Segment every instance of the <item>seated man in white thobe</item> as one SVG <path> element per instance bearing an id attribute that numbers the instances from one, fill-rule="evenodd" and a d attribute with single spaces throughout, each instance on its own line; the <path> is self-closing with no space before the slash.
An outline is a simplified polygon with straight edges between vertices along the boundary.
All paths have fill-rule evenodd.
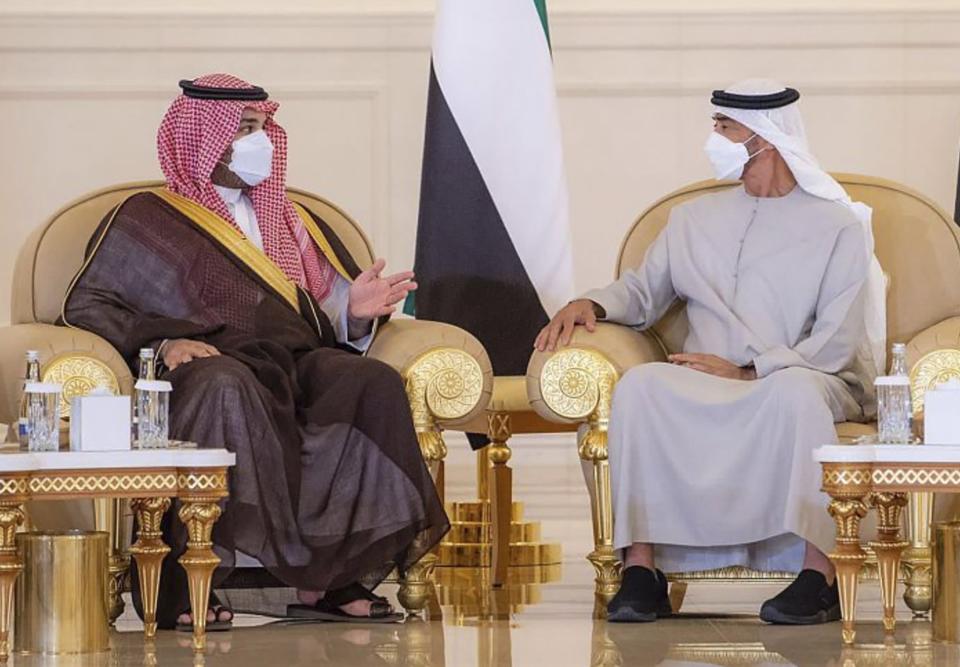
<path id="1" fill-rule="evenodd" d="M 671 612 L 662 570 L 677 572 L 744 566 L 764 571 L 800 571 L 794 582 L 760 609 L 761 619 L 773 623 L 812 624 L 841 618 L 834 568 L 824 552 L 833 546 L 834 526 L 826 511 L 812 449 L 836 440 L 835 422 L 868 420 L 873 413 L 872 381 L 884 359 L 883 274 L 873 255 L 869 207 L 852 201 L 809 153 L 797 104 L 799 92 L 772 82 L 752 80 L 713 93 L 714 128 L 704 148 L 718 178 L 739 179 L 743 185 L 689 200 L 673 208 L 667 225 L 649 249 L 642 264 L 606 288 L 592 291 L 561 309 L 535 342 L 540 351 L 567 344 L 577 324 L 592 330 L 599 319 L 644 329 L 654 325 L 677 298 L 685 302 L 690 329 L 681 354 L 630 369 L 618 383 L 613 400 L 609 439 L 614 521 L 614 548 L 624 550 L 622 587 L 609 606 L 609 621 L 652 621 Z"/>

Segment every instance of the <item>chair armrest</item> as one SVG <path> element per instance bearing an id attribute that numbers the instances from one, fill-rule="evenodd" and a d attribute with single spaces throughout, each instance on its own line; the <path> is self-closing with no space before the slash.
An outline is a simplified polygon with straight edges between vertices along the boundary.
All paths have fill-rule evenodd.
<path id="1" fill-rule="evenodd" d="M 915 416 L 922 415 L 925 392 L 933 386 L 952 377 L 960 377 L 960 317 L 952 317 L 935 324 L 916 335 L 907 345 L 907 361 L 910 371 Z"/>
<path id="2" fill-rule="evenodd" d="M 936 350 L 945 349 L 960 350 L 960 317 L 951 317 L 923 330 L 910 341 L 907 346 L 907 359 L 908 367 L 912 367 L 924 356 Z"/>
<path id="3" fill-rule="evenodd" d="M 590 334 L 584 327 L 577 327 L 568 347 L 552 352 L 534 351 L 527 369 L 527 391 L 530 404 L 538 414 L 549 421 L 567 423 L 582 421 L 593 412 L 602 393 L 612 391 L 612 385 L 630 368 L 639 364 L 666 360 L 666 354 L 661 344 L 653 335 L 620 325 L 608 323 L 598 323 L 596 331 Z"/>
<path id="4" fill-rule="evenodd" d="M 42 323 L 30 323 L 0 327 L 0 422 L 11 423 L 17 419 L 25 364 L 25 354 L 28 349 L 39 350 L 41 369 L 55 358 L 67 354 L 75 354 L 91 357 L 106 365 L 117 378 L 122 394 L 131 394 L 133 382 L 130 370 L 122 357 L 106 340 L 88 331 Z"/>
<path id="5" fill-rule="evenodd" d="M 418 406 L 425 405 L 433 419 L 445 429 L 454 429 L 483 414 L 492 394 L 493 376 L 492 365 L 485 349 L 475 337 L 461 328 L 443 323 L 423 320 L 397 319 L 388 322 L 379 328 L 367 355 L 390 365 L 403 376 L 416 422 Z"/>

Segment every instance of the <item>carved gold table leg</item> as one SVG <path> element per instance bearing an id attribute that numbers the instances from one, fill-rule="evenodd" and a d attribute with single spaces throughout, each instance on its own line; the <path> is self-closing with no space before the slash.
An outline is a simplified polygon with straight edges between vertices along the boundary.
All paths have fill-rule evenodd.
<path id="1" fill-rule="evenodd" d="M 869 543 L 877 556 L 883 604 L 883 624 L 886 631 L 891 634 L 895 628 L 895 596 L 901 556 L 908 543 L 900 539 L 900 528 L 901 512 L 907 503 L 906 493 L 871 493 L 869 499 L 871 506 L 875 508 L 878 521 L 877 540 Z"/>
<path id="2" fill-rule="evenodd" d="M 10 627 L 13 614 L 13 602 L 15 581 L 23 566 L 18 555 L 15 543 L 15 536 L 17 529 L 24 521 L 24 515 L 22 507 L 19 502 L 2 501 L 0 505 L 0 661 L 6 662 L 8 658 L 10 649 Z"/>
<path id="3" fill-rule="evenodd" d="M 212 532 L 214 524 L 222 512 L 215 498 L 194 497 L 184 497 L 178 515 L 188 531 L 187 549 L 178 561 L 187 572 L 191 611 L 193 620 L 193 648 L 195 653 L 203 653 L 206 647 L 206 620 L 212 575 L 221 560 L 212 551 Z"/>
<path id="4" fill-rule="evenodd" d="M 931 606 L 931 556 L 931 525 L 933 516 L 934 494 L 930 492 L 914 492 L 908 494 L 907 533 L 910 544 L 903 558 L 905 580 L 904 601 L 913 612 L 915 617 L 927 616 Z"/>
<path id="5" fill-rule="evenodd" d="M 492 465 L 489 470 L 492 526 L 492 585 L 496 587 L 503 586 L 507 580 L 510 555 L 510 537 L 512 513 L 512 471 L 507 464 L 512 455 L 508 442 L 512 432 L 510 414 L 501 412 L 490 412 L 488 416 L 488 436 L 491 442 L 488 448 L 488 456 Z"/>
<path id="6" fill-rule="evenodd" d="M 228 495 L 227 469 L 178 469 L 178 496 L 181 503 L 178 516 L 186 528 L 188 536 L 186 550 L 178 560 L 186 571 L 193 624 L 192 643 L 196 661 L 201 659 L 206 647 L 206 622 L 212 576 L 220 561 L 213 551 L 212 533 L 215 523 L 222 513 L 218 502 Z"/>
<path id="7" fill-rule="evenodd" d="M 143 607 L 145 636 L 149 639 L 155 637 L 157 628 L 156 615 L 161 567 L 164 558 L 171 550 L 162 540 L 161 520 L 171 504 L 171 498 L 159 497 L 135 499 L 131 501 L 131 508 L 135 515 L 138 528 L 137 541 L 128 549 L 135 559 L 138 570 Z"/>
<path id="8" fill-rule="evenodd" d="M 860 521 L 868 513 L 863 499 L 866 492 L 837 489 L 830 489 L 831 501 L 828 511 L 835 521 L 837 530 L 835 551 L 828 556 L 836 567 L 842 618 L 842 635 L 844 644 L 853 644 L 855 637 L 855 616 L 858 579 L 862 564 L 867 559 L 860 543 Z"/>

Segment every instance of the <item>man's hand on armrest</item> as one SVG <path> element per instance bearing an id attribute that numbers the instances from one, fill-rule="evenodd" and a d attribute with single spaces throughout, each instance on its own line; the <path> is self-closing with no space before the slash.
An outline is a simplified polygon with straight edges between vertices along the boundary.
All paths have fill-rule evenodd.
<path id="1" fill-rule="evenodd" d="M 595 331 L 597 320 L 605 317 L 605 312 L 602 306 L 588 299 L 580 299 L 571 302 L 557 313 L 546 327 L 542 329 L 534 343 L 534 347 L 539 351 L 556 351 L 558 341 L 561 347 L 568 345 L 577 325 L 584 325 L 589 332 Z"/>
<path id="2" fill-rule="evenodd" d="M 756 369 L 751 365 L 744 367 L 740 367 L 729 361 L 718 356 L 706 354 L 689 353 L 687 354 L 673 354 L 668 356 L 668 360 L 673 364 L 680 365 L 705 373 L 721 377 L 746 381 L 758 379 Z"/>
<path id="3" fill-rule="evenodd" d="M 160 357 L 167 368 L 172 371 L 182 364 L 188 363 L 195 359 L 221 355 L 219 351 L 213 346 L 203 342 L 187 339 L 174 339 L 165 342 L 162 348 Z"/>

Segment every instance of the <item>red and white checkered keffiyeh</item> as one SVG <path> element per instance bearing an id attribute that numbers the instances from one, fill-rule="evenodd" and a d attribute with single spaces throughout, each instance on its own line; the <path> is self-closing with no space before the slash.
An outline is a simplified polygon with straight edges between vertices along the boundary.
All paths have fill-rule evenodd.
<path id="1" fill-rule="evenodd" d="M 246 190 L 255 211 L 263 240 L 264 252 L 290 279 L 306 289 L 321 303 L 328 297 L 337 277 L 336 270 L 316 248 L 292 204 L 286 197 L 285 184 L 287 149 L 286 132 L 272 119 L 279 105 L 272 101 L 217 100 L 192 98 L 181 94 L 171 104 L 160 126 L 157 139 L 159 160 L 168 189 L 205 207 L 239 228 L 211 181 L 211 175 L 218 161 L 234 140 L 244 109 L 250 108 L 268 115 L 263 129 L 274 146 L 271 175 L 259 185 Z M 193 80 L 196 85 L 219 88 L 252 88 L 251 84 L 228 74 L 210 74 Z"/>

